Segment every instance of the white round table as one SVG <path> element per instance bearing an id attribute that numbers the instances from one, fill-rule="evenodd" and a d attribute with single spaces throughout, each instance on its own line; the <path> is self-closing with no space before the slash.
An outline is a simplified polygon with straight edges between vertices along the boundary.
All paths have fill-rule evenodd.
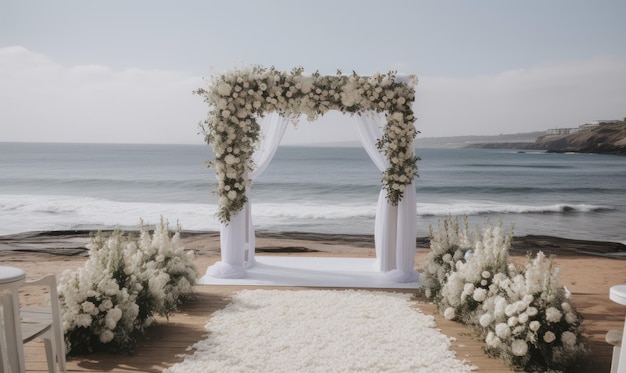
<path id="1" fill-rule="evenodd" d="M 25 279 L 26 275 L 24 271 L 20 269 L 15 267 L 5 266 L 0 266 L 0 284 L 7 284 L 19 281 Z"/>
<path id="2" fill-rule="evenodd" d="M 626 285 L 615 285 L 610 288 L 609 296 L 610 300 L 622 305 L 626 306 Z M 626 318 L 622 336 L 622 340 L 620 352 L 620 356 L 619 363 L 617 371 L 619 373 L 626 373 Z"/>

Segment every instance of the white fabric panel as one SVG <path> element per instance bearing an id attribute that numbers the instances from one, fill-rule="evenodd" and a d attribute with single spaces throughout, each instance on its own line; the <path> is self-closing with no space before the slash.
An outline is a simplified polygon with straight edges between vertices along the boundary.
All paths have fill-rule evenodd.
<path id="1" fill-rule="evenodd" d="M 414 261 L 416 249 L 417 222 L 415 186 L 413 182 L 405 189 L 402 199 L 397 207 L 398 209 L 396 248 L 396 268 L 390 271 L 385 273 L 387 279 L 396 282 L 404 283 L 407 282 L 416 282 L 420 280 L 420 275 L 414 268 Z"/>
<path id="2" fill-rule="evenodd" d="M 274 112 L 272 112 L 261 119 L 260 125 L 261 129 L 259 144 L 259 149 L 257 149 L 253 155 L 253 159 L 255 163 L 256 167 L 249 175 L 252 180 L 262 174 L 271 162 L 281 141 L 289 121 L 290 120 Z"/>
<path id="3" fill-rule="evenodd" d="M 245 235 L 243 234 L 246 222 L 246 216 L 243 212 L 239 212 L 236 216 L 232 217 L 228 225 L 224 224 L 221 225 L 220 233 L 221 261 L 217 262 L 213 265 L 207 268 L 206 274 L 213 277 L 222 278 L 246 278 L 246 273 L 244 266 L 244 253 Z"/>
<path id="4" fill-rule="evenodd" d="M 393 236 L 389 231 L 390 226 L 389 219 L 393 218 L 395 220 L 396 213 L 389 210 L 394 207 L 387 202 L 385 190 L 380 190 L 375 218 L 375 233 L 376 265 L 378 270 L 385 272 L 391 269 L 395 268 L 395 259 L 389 256 L 395 246 L 395 230 Z M 360 115 L 352 116 L 352 120 L 361 142 L 367 153 L 381 173 L 388 167 L 388 163 L 384 155 L 379 152 L 375 142 L 382 136 L 385 122 L 384 114 L 372 112 L 364 115 Z"/>
<path id="5" fill-rule="evenodd" d="M 402 200 L 395 206 L 386 200 L 386 191 L 382 189 L 379 196 L 375 220 L 375 230 L 376 264 L 381 272 L 385 272 L 389 279 L 396 282 L 411 282 L 419 280 L 419 275 L 414 268 L 414 264 L 417 216 L 416 218 L 416 200 L 415 187 L 412 182 L 405 190 Z M 381 172 L 387 169 L 388 163 L 384 155 L 378 151 L 376 144 L 377 140 L 382 137 L 385 121 L 384 114 L 371 112 L 366 115 L 356 115 L 352 117 L 353 121 L 362 144 L 369 156 Z"/>
<path id="6" fill-rule="evenodd" d="M 259 143 L 259 147 L 253 155 L 253 159 L 257 168 L 249 174 L 252 181 L 262 174 L 269 165 L 274 156 L 281 141 L 287 126 L 290 121 L 288 118 L 282 116 L 275 112 L 272 112 L 264 117 L 260 123 L 261 131 Z M 249 200 L 245 207 L 245 211 L 247 218 L 247 224 L 245 228 L 246 236 L 244 260 L 246 268 L 254 267 L 255 261 L 255 234 L 251 211 L 251 204 Z"/>
<path id="7" fill-rule="evenodd" d="M 206 273 L 211 276 L 221 278 L 246 278 L 245 268 L 253 267 L 255 260 L 254 255 L 255 237 L 251 213 L 251 206 L 249 200 L 240 212 L 227 224 L 221 224 L 220 234 L 221 254 L 221 261 L 208 268 Z M 257 168 L 248 175 L 252 181 L 265 170 L 274 156 L 282 138 L 289 120 L 276 113 L 271 113 L 260 120 L 260 126 L 259 147 L 252 156 Z"/>

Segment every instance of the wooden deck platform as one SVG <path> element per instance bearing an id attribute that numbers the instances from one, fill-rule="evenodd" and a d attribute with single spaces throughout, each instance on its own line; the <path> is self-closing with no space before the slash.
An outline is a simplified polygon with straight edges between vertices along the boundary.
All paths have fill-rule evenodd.
<path id="1" fill-rule="evenodd" d="M 99 353 L 87 356 L 72 357 L 68 361 L 68 372 L 159 372 L 183 360 L 180 355 L 186 354 L 188 347 L 206 337 L 204 326 L 213 312 L 224 307 L 234 293 L 243 289 L 254 289 L 258 287 L 222 286 L 196 285 L 196 299 L 187 303 L 180 311 L 171 316 L 169 320 L 161 319 L 150 328 L 133 353 L 128 355 Z M 624 307 L 610 301 L 608 295 L 610 285 L 617 283 L 626 283 L 626 272 L 622 272 L 623 261 L 607 259 L 584 259 L 584 266 L 599 280 L 593 285 L 580 276 L 580 257 L 559 256 L 555 264 L 562 269 L 561 275 L 562 283 L 570 288 L 574 305 L 585 317 L 585 342 L 591 351 L 583 366 L 571 371 L 577 373 L 601 373 L 610 371 L 612 347 L 604 341 L 607 330 L 624 328 Z M 500 361 L 486 356 L 482 350 L 484 344 L 473 330 L 461 324 L 447 320 L 437 314 L 434 304 L 417 304 L 424 314 L 434 314 L 438 328 L 445 334 L 456 339 L 453 346 L 458 358 L 464 359 L 478 367 L 478 372 L 512 372 L 509 368 Z M 29 277 L 36 278 L 45 273 L 54 272 L 58 275 L 65 269 L 80 266 L 81 262 L 74 259 L 51 256 L 42 258 L 22 254 L 0 259 L 2 264 L 28 268 Z M 45 354 L 42 342 L 31 342 L 26 346 L 27 372 L 46 372 Z M 201 272 L 208 266 L 218 259 L 210 255 L 199 255 L 197 265 Z M 524 262 L 526 257 L 519 256 L 510 258 L 515 261 Z M 33 259 L 46 261 L 44 266 L 38 265 Z M 611 271 L 607 270 L 607 265 L 618 269 Z M 416 262 L 421 263 L 424 257 L 418 257 Z M 278 289 L 299 289 L 282 287 Z M 393 290 L 408 292 L 413 290 Z"/>
<path id="2" fill-rule="evenodd" d="M 159 319 L 158 324 L 150 328 L 146 335 L 139 343 L 135 352 L 129 355 L 119 355 L 100 353 L 87 356 L 73 357 L 68 360 L 68 372 L 159 372 L 183 360 L 180 355 L 187 353 L 187 348 L 206 337 L 204 326 L 213 311 L 223 308 L 229 301 L 229 297 L 245 287 L 229 286 L 204 286 L 197 286 L 197 297 L 169 319 Z M 478 372 L 512 372 L 501 361 L 487 357 L 482 350 L 483 342 L 478 339 L 472 330 L 461 324 L 449 321 L 437 315 L 434 304 L 417 304 L 424 314 L 433 314 L 440 329 L 447 335 L 456 339 L 453 346 L 458 358 L 464 359 L 478 367 Z M 592 351 L 586 366 L 576 370 L 576 372 L 608 372 L 610 368 L 611 347 L 604 342 L 605 327 L 597 328 L 592 327 L 588 331 L 588 343 Z M 620 317 L 593 313 L 594 303 L 605 301 L 606 295 L 585 294 L 583 304 L 577 304 L 577 308 L 586 310 L 586 318 L 590 326 L 597 325 L 593 321 L 602 320 L 602 324 L 611 323 L 617 328 L 624 320 Z M 27 345 L 26 350 L 27 372 L 47 372 L 43 343 L 35 342 Z M 279 288 L 294 290 L 299 288 Z M 411 292 L 406 290 L 392 290 L 396 291 Z"/>

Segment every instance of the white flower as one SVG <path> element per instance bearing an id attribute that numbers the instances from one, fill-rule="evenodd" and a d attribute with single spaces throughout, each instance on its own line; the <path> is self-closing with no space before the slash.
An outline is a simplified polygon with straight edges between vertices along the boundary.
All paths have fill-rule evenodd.
<path id="1" fill-rule="evenodd" d="M 488 271 L 483 271 L 481 275 L 484 279 L 489 279 L 491 277 L 491 273 Z"/>
<path id="2" fill-rule="evenodd" d="M 114 333 L 110 330 L 105 329 L 100 335 L 99 338 L 101 342 L 106 344 L 113 340 L 114 336 Z"/>
<path id="3" fill-rule="evenodd" d="M 99 307 L 100 311 L 105 311 L 113 307 L 113 304 L 111 300 L 107 298 L 101 303 Z"/>
<path id="4" fill-rule="evenodd" d="M 78 327 L 89 327 L 92 323 L 92 318 L 90 314 L 80 314 L 76 316 L 75 323 Z"/>
<path id="5" fill-rule="evenodd" d="M 485 328 L 489 326 L 491 323 L 493 319 L 492 315 L 488 313 L 484 313 L 479 319 L 479 324 Z"/>
<path id="6" fill-rule="evenodd" d="M 225 156 L 224 160 L 226 164 L 231 165 L 237 163 L 237 161 L 238 159 L 234 156 L 230 154 L 229 154 Z"/>
<path id="7" fill-rule="evenodd" d="M 487 290 L 483 288 L 478 288 L 474 290 L 473 295 L 473 299 L 478 302 L 483 302 L 486 298 L 487 294 Z"/>
<path id="8" fill-rule="evenodd" d="M 495 330 L 496 335 L 500 338 L 503 339 L 510 337 L 511 333 L 511 331 L 509 327 L 506 323 L 500 323 L 496 325 Z"/>
<path id="9" fill-rule="evenodd" d="M 564 345 L 569 346 L 573 346 L 577 343 L 576 342 L 577 339 L 575 334 L 569 331 L 565 331 L 561 336 L 561 340 Z"/>
<path id="10" fill-rule="evenodd" d="M 518 321 L 523 324 L 527 322 L 528 322 L 529 318 L 528 314 L 524 312 L 518 315 Z"/>
<path id="11" fill-rule="evenodd" d="M 539 321 L 534 320 L 529 323 L 529 327 L 531 331 L 536 332 L 540 329 L 541 325 Z"/>
<path id="12" fill-rule="evenodd" d="M 557 308 L 553 307 L 549 307 L 546 311 L 546 320 L 550 323 L 555 323 L 560 321 L 562 316 L 562 314 Z"/>
<path id="13" fill-rule="evenodd" d="M 442 259 L 444 263 L 448 263 L 452 260 L 452 256 L 448 253 L 446 254 L 442 257 Z"/>
<path id="14" fill-rule="evenodd" d="M 449 320 L 454 320 L 456 316 L 454 308 L 450 307 L 448 307 L 444 312 L 444 317 Z"/>
<path id="15" fill-rule="evenodd" d="M 96 309 L 95 305 L 92 302 L 86 301 L 84 302 L 83 302 L 81 306 L 84 313 L 90 314 Z"/>
<path id="16" fill-rule="evenodd" d="M 524 295 L 524 296 L 522 301 L 528 306 L 533 302 L 534 298 L 532 295 L 528 294 Z"/>
<path id="17" fill-rule="evenodd" d="M 565 315 L 565 319 L 568 324 L 573 324 L 577 322 L 578 320 L 577 316 L 572 312 L 567 312 Z"/>
<path id="18" fill-rule="evenodd" d="M 515 312 L 520 313 L 526 310 L 527 309 L 527 305 L 522 301 L 519 301 L 515 303 Z"/>
<path id="19" fill-rule="evenodd" d="M 400 122 L 402 122 L 404 118 L 403 114 L 400 112 L 394 112 L 391 117 L 394 120 Z"/>
<path id="20" fill-rule="evenodd" d="M 507 321 L 507 325 L 510 327 L 515 327 L 518 323 L 518 318 L 514 316 L 511 316 Z"/>
<path id="21" fill-rule="evenodd" d="M 561 309 L 565 312 L 571 312 L 572 310 L 572 309 L 571 305 L 567 302 L 563 302 L 562 304 L 561 302 Z"/>
<path id="22" fill-rule="evenodd" d="M 526 342 L 524 340 L 516 339 L 511 344 L 511 350 L 514 356 L 524 356 L 527 354 L 528 350 L 528 346 Z"/>
<path id="23" fill-rule="evenodd" d="M 225 82 L 221 82 L 218 86 L 217 88 L 217 92 L 222 96 L 228 96 L 231 94 L 232 88 L 229 84 Z"/>
<path id="24" fill-rule="evenodd" d="M 232 190 L 228 192 L 227 197 L 231 200 L 232 200 L 236 199 L 237 195 L 237 192 Z"/>
<path id="25" fill-rule="evenodd" d="M 464 288 L 463 293 L 468 294 L 468 295 L 473 293 L 475 289 L 475 287 L 473 283 L 466 283 L 464 286 Z"/>
<path id="26" fill-rule="evenodd" d="M 515 312 L 515 304 L 510 304 L 506 306 L 504 310 L 505 315 L 509 317 L 513 315 Z"/>
<path id="27" fill-rule="evenodd" d="M 538 313 L 538 309 L 534 307 L 529 307 L 526 309 L 526 313 L 531 317 L 536 316 Z"/>
<path id="28" fill-rule="evenodd" d="M 501 339 L 496 336 L 492 331 L 490 331 L 487 336 L 485 340 L 488 346 L 493 347 L 491 348 L 496 348 L 500 347 L 501 343 Z"/>
<path id="29" fill-rule="evenodd" d="M 551 331 L 548 331 L 544 334 L 543 339 L 546 343 L 551 343 L 556 339 L 556 335 Z"/>

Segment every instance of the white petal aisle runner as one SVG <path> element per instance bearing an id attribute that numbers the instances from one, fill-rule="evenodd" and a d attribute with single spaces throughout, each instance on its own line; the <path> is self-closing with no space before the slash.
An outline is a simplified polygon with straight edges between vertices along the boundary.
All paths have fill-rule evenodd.
<path id="1" fill-rule="evenodd" d="M 432 316 L 423 314 L 410 300 L 410 294 L 360 290 L 308 290 L 292 291 L 270 290 L 244 290 L 234 296 L 231 303 L 225 308 L 214 313 L 207 324 L 208 338 L 195 344 L 193 354 L 187 355 L 183 361 L 164 371 L 168 373 L 221 372 L 448 372 L 469 372 L 474 368 L 455 358 L 455 353 L 449 349 L 450 339 L 438 331 Z"/>

